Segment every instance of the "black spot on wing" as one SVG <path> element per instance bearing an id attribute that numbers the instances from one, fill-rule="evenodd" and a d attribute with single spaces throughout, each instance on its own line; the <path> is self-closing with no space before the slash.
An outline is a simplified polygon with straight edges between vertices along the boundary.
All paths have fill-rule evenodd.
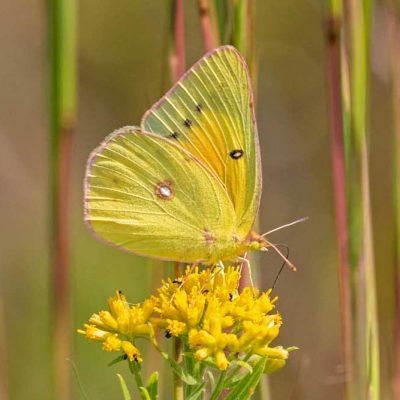
<path id="1" fill-rule="evenodd" d="M 168 138 L 176 139 L 177 141 L 178 137 L 179 139 L 180 133 L 175 131 L 173 132 L 172 133 L 168 135 Z"/>
<path id="2" fill-rule="evenodd" d="M 244 151 L 241 149 L 235 149 L 233 150 L 229 153 L 229 154 L 231 158 L 235 160 L 239 159 L 244 155 Z"/>
<path id="3" fill-rule="evenodd" d="M 200 113 L 202 111 L 203 107 L 204 106 L 200 103 L 199 102 L 196 106 L 196 111 Z"/>
<path id="4" fill-rule="evenodd" d="M 186 118 L 183 122 L 184 126 L 187 126 L 185 127 L 190 128 L 192 126 L 192 122 L 191 120 L 187 118 L 187 120 Z"/>

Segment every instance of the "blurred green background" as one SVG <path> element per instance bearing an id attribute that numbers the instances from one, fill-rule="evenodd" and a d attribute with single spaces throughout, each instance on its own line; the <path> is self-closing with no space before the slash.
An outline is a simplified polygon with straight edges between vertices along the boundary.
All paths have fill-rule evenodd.
<path id="1" fill-rule="evenodd" d="M 293 2 L 260 0 L 256 2 L 255 45 L 259 57 L 257 115 L 263 166 L 263 195 L 260 213 L 260 231 L 265 231 L 303 216 L 309 216 L 309 221 L 274 234 L 273 241 L 289 245 L 292 260 L 299 269 L 297 273 L 283 272 L 276 287 L 284 323 L 277 344 L 298 346 L 300 350 L 292 354 L 286 368 L 270 377 L 272 399 L 332 400 L 342 398 L 344 377 L 341 363 L 337 263 L 327 98 L 325 33 L 326 5 L 319 0 L 300 0 Z M 78 123 L 73 149 L 70 219 L 71 251 L 72 360 L 91 399 L 121 398 L 116 372 L 129 376 L 126 366 L 105 367 L 113 357 L 74 333 L 92 313 L 105 307 L 107 297 L 121 289 L 131 302 L 140 302 L 171 269 L 139 257 L 131 256 L 97 242 L 84 227 L 82 213 L 82 185 L 86 160 L 91 150 L 111 131 L 121 126 L 139 124 L 141 116 L 168 88 L 167 38 L 168 20 L 166 1 L 106 1 L 81 0 L 79 4 L 79 74 Z M 51 311 L 48 212 L 48 84 L 46 8 L 45 1 L 17 1 L 0 4 L 1 89 L 0 94 L 1 272 L 0 322 L 1 356 L 10 399 L 51 399 Z M 392 111 L 387 33 L 382 4 L 377 1 L 373 10 L 369 115 L 371 186 L 380 319 L 383 399 L 389 398 L 393 347 L 393 213 L 390 202 L 393 181 L 388 163 L 391 147 Z M 204 54 L 196 2 L 185 1 L 186 44 L 188 67 Z M 281 265 L 280 258 L 270 252 L 261 257 L 261 286 L 264 290 L 271 285 Z M 74 378 L 72 399 L 78 398 Z M 163 376 L 163 383 L 168 386 L 169 376 Z"/>

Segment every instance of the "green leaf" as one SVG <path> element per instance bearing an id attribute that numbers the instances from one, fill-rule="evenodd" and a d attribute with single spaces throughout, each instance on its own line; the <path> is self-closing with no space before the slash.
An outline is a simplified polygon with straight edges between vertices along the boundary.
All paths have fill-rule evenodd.
<path id="1" fill-rule="evenodd" d="M 201 397 L 204 392 L 205 394 L 205 390 L 204 386 L 205 384 L 204 382 L 201 384 L 196 388 L 193 391 L 187 398 L 186 396 L 186 400 L 196 400 L 200 398 Z"/>
<path id="2" fill-rule="evenodd" d="M 151 400 L 150 396 L 146 388 L 142 387 L 139 387 L 139 391 L 141 395 L 141 398 L 144 400 Z"/>
<path id="3" fill-rule="evenodd" d="M 226 381 L 224 385 L 225 387 L 230 388 L 234 386 L 242 379 L 249 375 L 246 373 L 240 373 L 240 368 L 245 368 L 248 372 L 252 373 L 253 372 L 253 368 L 251 364 L 243 360 L 233 360 L 231 363 L 231 371 L 229 377 Z"/>
<path id="4" fill-rule="evenodd" d="M 154 371 L 150 376 L 147 381 L 146 387 L 151 399 L 152 400 L 157 400 L 158 398 L 158 384 L 159 376 L 158 371 Z"/>
<path id="5" fill-rule="evenodd" d="M 109 367 L 118 363 L 122 361 L 125 361 L 125 355 L 121 355 L 119 356 L 113 360 L 108 364 L 106 365 Z"/>
<path id="6" fill-rule="evenodd" d="M 238 372 L 233 375 L 228 379 L 226 381 L 224 385 L 227 388 L 231 388 L 235 386 L 238 382 L 244 378 L 249 376 L 249 373 L 240 373 Z"/>
<path id="7" fill-rule="evenodd" d="M 176 362 L 173 358 L 169 357 L 167 353 L 163 352 L 161 354 L 170 364 L 175 373 L 179 376 L 182 381 L 188 385 L 195 385 L 200 383 L 200 382 L 196 380 L 193 376 L 186 372 L 179 363 Z"/>
<path id="8" fill-rule="evenodd" d="M 242 360 L 234 360 L 231 362 L 231 366 L 235 366 L 236 365 L 244 368 L 250 372 L 251 373 L 253 372 L 253 368 L 249 363 Z"/>
<path id="9" fill-rule="evenodd" d="M 211 384 L 211 387 L 214 387 L 215 385 L 215 380 L 214 375 L 211 373 L 212 372 L 207 370 L 206 372 L 208 376 L 209 380 Z"/>
<path id="10" fill-rule="evenodd" d="M 131 396 L 128 389 L 125 381 L 121 374 L 117 374 L 117 376 L 119 379 L 119 380 L 123 395 L 123 399 L 126 400 L 132 400 Z"/>
<path id="11" fill-rule="evenodd" d="M 263 373 L 265 366 L 266 362 L 266 358 L 262 358 L 254 365 L 253 372 L 245 374 L 247 379 L 243 379 L 238 382 L 235 386 L 233 390 L 224 398 L 227 400 L 246 400 L 250 398 L 254 392 L 256 388 Z"/>

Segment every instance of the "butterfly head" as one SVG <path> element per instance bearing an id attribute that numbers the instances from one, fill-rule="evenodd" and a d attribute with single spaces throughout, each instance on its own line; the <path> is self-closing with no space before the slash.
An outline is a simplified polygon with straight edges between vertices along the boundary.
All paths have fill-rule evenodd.
<path id="1" fill-rule="evenodd" d="M 269 242 L 263 237 L 255 232 L 251 232 L 248 237 L 247 239 L 248 243 L 248 248 L 252 250 L 265 251 L 267 251 L 267 247 L 269 246 Z"/>

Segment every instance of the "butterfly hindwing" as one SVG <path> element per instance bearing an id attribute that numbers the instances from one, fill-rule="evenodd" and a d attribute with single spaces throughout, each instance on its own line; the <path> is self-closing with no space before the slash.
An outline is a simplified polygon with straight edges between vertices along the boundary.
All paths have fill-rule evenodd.
<path id="1" fill-rule="evenodd" d="M 113 133 L 93 152 L 88 164 L 85 185 L 85 212 L 86 220 L 96 235 L 107 242 L 134 253 L 164 259 L 192 262 L 209 260 L 215 251 L 213 246 L 227 240 L 231 240 L 236 218 L 229 197 L 216 176 L 199 162 L 194 156 L 171 141 L 154 134 L 143 132 L 137 127 L 125 127 Z"/>
<path id="2" fill-rule="evenodd" d="M 217 175 L 228 194 L 235 210 L 239 230 L 243 235 L 249 232 L 254 221 L 259 204 L 261 189 L 261 172 L 258 139 L 253 108 L 253 99 L 247 67 L 239 53 L 232 46 L 223 46 L 206 55 L 186 73 L 170 91 L 145 114 L 142 121 L 142 128 L 168 138 L 186 149 Z"/>

